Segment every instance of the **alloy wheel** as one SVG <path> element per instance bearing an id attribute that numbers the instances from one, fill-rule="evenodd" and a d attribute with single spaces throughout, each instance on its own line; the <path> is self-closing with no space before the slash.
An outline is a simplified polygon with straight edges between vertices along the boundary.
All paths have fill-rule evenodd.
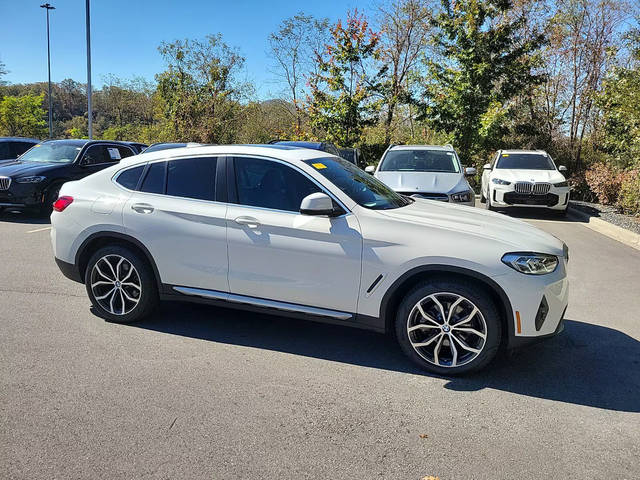
<path id="1" fill-rule="evenodd" d="M 439 292 L 428 295 L 416 303 L 409 314 L 407 322 L 407 331 L 409 340 L 413 348 L 424 360 L 438 367 L 457 367 L 470 363 L 480 355 L 485 345 L 487 337 L 487 325 L 482 313 L 475 304 L 463 296 L 455 293 Z"/>
<path id="2" fill-rule="evenodd" d="M 122 256 L 114 254 L 109 254 L 100 258 L 94 265 L 91 272 L 90 287 L 96 302 L 106 311 L 114 315 L 125 315 L 131 312 L 138 305 L 142 292 L 142 286 L 140 276 L 131 262 Z"/>

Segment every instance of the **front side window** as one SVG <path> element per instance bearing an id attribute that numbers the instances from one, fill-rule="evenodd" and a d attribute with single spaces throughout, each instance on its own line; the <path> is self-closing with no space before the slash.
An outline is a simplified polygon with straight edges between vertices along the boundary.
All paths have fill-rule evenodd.
<path id="1" fill-rule="evenodd" d="M 34 147 L 29 150 L 20 157 L 21 161 L 39 162 L 48 163 L 70 163 L 75 160 L 82 148 L 82 146 L 75 143 L 70 144 L 65 142 L 52 141 L 34 145 Z"/>
<path id="2" fill-rule="evenodd" d="M 313 193 L 319 192 L 322 190 L 304 175 L 290 167 L 281 163 L 267 160 L 245 157 L 236 157 L 233 159 L 236 179 L 236 187 L 239 204 L 285 211 L 298 212 L 303 198 Z"/>
<path id="3" fill-rule="evenodd" d="M 177 159 L 169 162 L 167 172 L 167 182 L 166 193 L 167 195 L 212 201 L 215 200 L 215 186 L 217 159 L 209 157 L 196 157 L 198 158 Z"/>
<path id="4" fill-rule="evenodd" d="M 497 162 L 496 169 L 515 169 L 538 170 L 555 170 L 555 166 L 550 157 L 542 154 L 525 154 L 512 153 L 508 154 L 501 154 Z"/>
<path id="5" fill-rule="evenodd" d="M 366 173 L 354 165 L 343 159 L 329 157 L 307 160 L 304 162 L 310 165 L 358 204 L 368 209 L 392 209 L 402 207 L 412 203 L 412 200 L 399 194 L 371 175 Z"/>
<path id="6" fill-rule="evenodd" d="M 380 171 L 428 172 L 451 173 L 460 173 L 459 163 L 455 153 L 456 152 L 444 150 L 429 150 L 425 149 L 407 150 L 402 149 L 400 150 L 390 150 L 385 156 L 380 167 Z"/>

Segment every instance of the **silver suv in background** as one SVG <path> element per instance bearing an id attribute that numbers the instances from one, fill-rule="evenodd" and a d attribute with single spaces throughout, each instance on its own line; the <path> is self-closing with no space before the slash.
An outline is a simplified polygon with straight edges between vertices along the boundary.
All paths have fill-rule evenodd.
<path id="1" fill-rule="evenodd" d="M 476 174 L 476 168 L 463 168 L 455 151 L 451 145 L 442 146 L 426 145 L 392 145 L 385 152 L 377 167 L 370 166 L 365 169 L 397 192 L 409 196 L 474 206 L 475 202 L 475 195 L 465 176 L 471 176 Z"/>

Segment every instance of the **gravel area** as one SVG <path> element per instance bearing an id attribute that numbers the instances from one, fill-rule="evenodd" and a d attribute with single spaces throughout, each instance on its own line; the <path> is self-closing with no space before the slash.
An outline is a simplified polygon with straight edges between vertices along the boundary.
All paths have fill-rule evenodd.
<path id="1" fill-rule="evenodd" d="M 578 210 L 599 218 L 620 227 L 627 229 L 636 233 L 640 234 L 640 218 L 635 217 L 618 213 L 614 206 L 608 206 L 587 202 L 570 200 L 570 205 Z"/>

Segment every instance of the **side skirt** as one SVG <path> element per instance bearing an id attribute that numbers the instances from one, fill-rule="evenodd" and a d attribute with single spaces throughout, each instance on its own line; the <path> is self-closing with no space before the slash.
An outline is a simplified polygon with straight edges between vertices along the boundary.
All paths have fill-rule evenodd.
<path id="1" fill-rule="evenodd" d="M 384 324 L 380 319 L 348 312 L 339 311 L 248 296 L 232 294 L 225 292 L 181 286 L 163 285 L 161 299 L 169 301 L 185 301 L 255 312 L 289 317 L 318 322 L 359 328 L 384 333 Z"/>

